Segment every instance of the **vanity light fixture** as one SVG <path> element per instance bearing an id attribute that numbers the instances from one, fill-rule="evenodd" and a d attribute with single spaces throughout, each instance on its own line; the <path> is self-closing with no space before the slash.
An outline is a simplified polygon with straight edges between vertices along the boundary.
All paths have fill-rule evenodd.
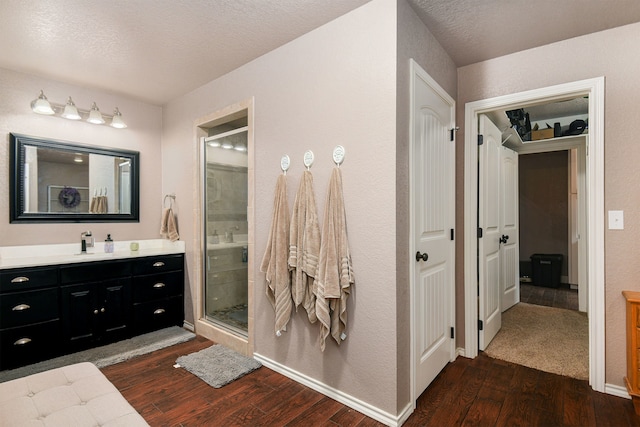
<path id="1" fill-rule="evenodd" d="M 31 107 L 32 111 L 38 114 L 51 115 L 59 114 L 61 117 L 72 120 L 80 120 L 85 118 L 87 122 L 94 124 L 103 124 L 110 118 L 110 126 L 115 128 L 122 129 L 127 127 L 126 123 L 122 120 L 122 115 L 117 106 L 114 110 L 114 116 L 102 114 L 97 106 L 96 102 L 93 102 L 91 109 L 87 110 L 78 109 L 70 96 L 65 105 L 50 103 L 41 89 L 39 96 L 31 102 Z"/>
<path id="2" fill-rule="evenodd" d="M 238 142 L 233 148 L 237 151 L 245 152 L 247 151 L 247 147 L 246 146 L 243 142 Z"/>
<path id="3" fill-rule="evenodd" d="M 51 115 L 55 114 L 53 109 L 46 96 L 44 94 L 42 89 L 39 95 L 36 99 L 31 102 L 31 107 L 34 112 L 40 114 L 47 115 Z"/>
<path id="4" fill-rule="evenodd" d="M 105 122 L 104 118 L 103 118 L 101 113 L 95 102 L 93 102 L 87 121 L 94 124 L 104 124 Z"/>
<path id="5" fill-rule="evenodd" d="M 72 120 L 80 120 L 81 118 L 77 108 L 74 103 L 71 97 L 69 97 L 66 105 L 65 105 L 63 113 L 60 115 L 63 117 Z"/>
<path id="6" fill-rule="evenodd" d="M 230 142 L 226 140 L 222 142 L 221 147 L 221 148 L 226 149 L 230 149 L 234 148 L 234 145 Z"/>
<path id="7" fill-rule="evenodd" d="M 110 126 L 120 129 L 125 128 L 128 126 L 123 122 L 121 112 L 120 114 L 119 110 L 117 106 L 114 111 L 113 117 Z"/>

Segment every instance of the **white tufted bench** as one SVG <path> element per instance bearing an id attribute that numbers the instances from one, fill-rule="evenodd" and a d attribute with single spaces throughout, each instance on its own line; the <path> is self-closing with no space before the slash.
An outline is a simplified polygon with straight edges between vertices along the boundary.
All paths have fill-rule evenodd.
<path id="1" fill-rule="evenodd" d="M 0 383 L 0 427 L 33 426 L 84 426 L 88 427 L 101 426 L 149 426 L 146 422 L 124 398 L 110 381 L 92 363 L 84 362 L 55 369 Z"/>

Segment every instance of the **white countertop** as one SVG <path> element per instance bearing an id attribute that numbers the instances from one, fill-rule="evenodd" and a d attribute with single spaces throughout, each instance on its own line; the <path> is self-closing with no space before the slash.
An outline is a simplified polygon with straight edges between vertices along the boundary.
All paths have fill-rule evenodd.
<path id="1" fill-rule="evenodd" d="M 173 254 L 185 253 L 185 241 L 172 242 L 164 239 L 149 239 L 151 240 L 118 241 L 114 242 L 114 253 L 104 253 L 104 242 L 96 242 L 94 248 L 87 248 L 87 254 L 80 254 L 80 243 L 75 244 L 60 244 L 13 246 L 0 247 L 0 270 L 5 269 L 87 262 L 116 259 L 121 259 Z M 131 242 L 137 242 L 139 246 L 139 251 L 130 251 Z"/>

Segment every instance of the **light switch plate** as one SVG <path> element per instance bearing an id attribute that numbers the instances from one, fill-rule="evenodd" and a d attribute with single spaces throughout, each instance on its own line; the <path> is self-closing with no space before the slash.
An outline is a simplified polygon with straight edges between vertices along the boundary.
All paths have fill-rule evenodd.
<path id="1" fill-rule="evenodd" d="M 615 210 L 617 211 L 608 211 L 609 227 L 610 230 L 620 230 L 624 229 L 623 211 L 619 210 Z"/>

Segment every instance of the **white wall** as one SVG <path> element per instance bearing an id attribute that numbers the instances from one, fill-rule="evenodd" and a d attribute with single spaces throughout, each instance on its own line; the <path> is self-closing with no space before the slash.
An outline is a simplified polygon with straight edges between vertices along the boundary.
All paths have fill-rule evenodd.
<path id="1" fill-rule="evenodd" d="M 375 0 L 168 104 L 164 112 L 163 145 L 163 193 L 176 192 L 180 213 L 181 236 L 187 243 L 188 280 L 191 304 L 201 282 L 196 263 L 200 243 L 199 226 L 195 220 L 198 208 L 197 177 L 195 123 L 201 118 L 234 103 L 254 97 L 255 103 L 255 163 L 255 213 L 255 245 L 249 249 L 254 261 L 255 292 L 252 296 L 255 321 L 255 352 L 391 414 L 396 413 L 396 370 L 400 368 L 396 360 L 396 311 L 395 278 L 396 271 L 395 212 L 396 0 Z M 317 324 L 311 326 L 302 312 L 295 315 L 287 331 L 279 338 L 274 335 L 274 312 L 265 295 L 264 275 L 257 270 L 268 238 L 275 184 L 282 155 L 288 154 L 293 161 L 288 176 L 289 202 L 293 202 L 303 167 L 303 153 L 310 148 L 317 157 L 312 169 L 319 217 L 323 217 L 327 185 L 332 167 L 332 149 L 339 144 L 346 148 L 346 157 L 342 168 L 348 229 L 356 282 L 349 303 L 348 339 L 339 347 L 330 341 L 324 353 L 319 350 Z M 194 307 L 186 307 L 193 317 Z"/>
<path id="2" fill-rule="evenodd" d="M 103 240 L 109 232 L 115 240 L 125 240 L 159 238 L 159 228 L 162 204 L 160 156 L 161 108 L 111 94 L 65 84 L 0 68 L 0 91 L 2 98 L 0 105 L 0 160 L 0 216 L 0 246 L 6 246 L 80 242 L 80 233 L 90 229 L 97 240 Z M 88 145 L 118 148 L 139 151 L 141 155 L 140 162 L 140 223 L 30 224 L 9 224 L 9 132 L 61 140 Z M 70 121 L 59 117 L 38 115 L 31 111 L 30 102 L 37 97 L 42 88 L 51 103 L 64 104 L 70 95 L 79 108 L 89 109 L 94 100 L 105 114 L 111 114 L 114 107 L 119 106 L 128 129 L 115 129 L 105 125 L 98 126 L 83 122 Z"/>

